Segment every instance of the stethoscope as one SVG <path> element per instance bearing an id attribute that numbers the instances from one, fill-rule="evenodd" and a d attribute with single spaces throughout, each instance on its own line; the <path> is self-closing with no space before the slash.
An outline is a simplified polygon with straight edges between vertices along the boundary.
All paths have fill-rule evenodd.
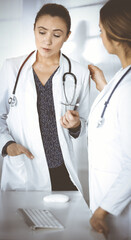
<path id="1" fill-rule="evenodd" d="M 62 105 L 69 106 L 79 106 L 79 104 L 78 103 L 74 104 L 73 103 L 75 97 L 77 84 L 77 79 L 75 75 L 71 72 L 71 63 L 68 57 L 63 54 L 62 55 L 67 59 L 69 66 L 69 71 L 65 73 L 64 74 L 62 79 L 63 83 L 63 88 L 65 100 L 65 104 L 64 102 L 61 102 Z M 9 98 L 8 103 L 9 103 L 11 107 L 13 107 L 17 105 L 17 99 L 15 95 L 16 94 L 16 90 L 18 83 L 18 79 L 19 81 L 20 74 L 25 64 L 31 56 L 35 51 L 35 50 L 29 54 L 20 67 L 17 75 L 14 87 L 12 94 L 12 97 Z M 68 100 L 65 88 L 65 84 L 67 75 L 72 77 L 74 84 L 74 89 L 72 99 L 70 101 Z"/>
<path id="2" fill-rule="evenodd" d="M 128 68 L 128 69 L 123 75 L 117 83 L 113 89 L 107 100 L 104 104 L 104 107 L 100 118 L 98 122 L 97 127 L 98 128 L 101 126 L 104 121 L 104 118 L 105 112 L 109 103 L 112 96 L 115 91 L 120 83 L 128 73 L 131 69 L 131 67 Z"/>
<path id="3" fill-rule="evenodd" d="M 62 105 L 69 106 L 75 106 L 73 107 L 79 106 L 79 103 L 73 104 L 74 98 L 75 98 L 77 83 L 77 79 L 75 75 L 71 72 L 71 63 L 69 59 L 66 55 L 62 54 L 67 60 L 69 65 L 69 72 L 64 73 L 63 78 L 63 89 L 66 102 L 66 103 L 61 102 Z M 68 100 L 65 88 L 66 77 L 68 74 L 68 76 L 70 75 L 74 81 L 74 88 L 73 95 L 71 101 L 68 101 Z"/>

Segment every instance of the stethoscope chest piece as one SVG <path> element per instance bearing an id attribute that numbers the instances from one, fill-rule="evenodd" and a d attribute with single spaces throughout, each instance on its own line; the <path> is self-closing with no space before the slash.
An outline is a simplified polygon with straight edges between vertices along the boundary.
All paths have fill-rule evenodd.
<path id="1" fill-rule="evenodd" d="M 103 117 L 99 119 L 97 123 L 97 128 L 101 127 L 104 123 L 104 118 Z"/>
<path id="2" fill-rule="evenodd" d="M 8 103 L 9 103 L 11 107 L 15 107 L 17 104 L 17 99 L 14 94 L 13 96 L 9 98 Z"/>

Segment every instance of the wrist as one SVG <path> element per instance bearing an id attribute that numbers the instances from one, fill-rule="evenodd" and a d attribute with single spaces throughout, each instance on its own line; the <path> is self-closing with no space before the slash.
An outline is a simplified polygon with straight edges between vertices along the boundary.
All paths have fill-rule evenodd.
<path id="1" fill-rule="evenodd" d="M 79 128 L 81 124 L 80 119 L 79 122 L 78 122 L 70 129 L 75 129 Z"/>
<path id="2" fill-rule="evenodd" d="M 11 143 L 17 143 L 15 141 L 11 140 L 12 141 L 8 141 L 4 146 L 2 150 L 2 155 L 4 158 L 7 154 L 8 155 L 7 149 L 9 145 L 13 144 Z"/>
<path id="3" fill-rule="evenodd" d="M 108 216 L 109 213 L 108 212 L 100 207 L 96 209 L 95 214 L 102 218 L 105 218 L 107 214 Z"/>
<path id="4" fill-rule="evenodd" d="M 68 129 L 75 132 L 80 130 L 81 126 L 81 122 L 78 123 L 71 128 Z"/>

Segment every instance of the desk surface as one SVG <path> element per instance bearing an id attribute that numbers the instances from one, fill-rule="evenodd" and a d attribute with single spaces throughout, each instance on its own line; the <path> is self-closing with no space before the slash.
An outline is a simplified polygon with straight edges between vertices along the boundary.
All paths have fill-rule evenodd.
<path id="1" fill-rule="evenodd" d="M 8 191 L 6 192 L 0 192 L 0 240 L 103 240 L 105 239 L 103 235 L 95 232 L 90 227 L 89 222 L 90 212 L 88 207 L 80 193 L 76 191 L 64 192 L 60 192 L 67 195 L 70 197 L 70 201 L 66 203 L 44 203 L 43 198 L 46 195 L 51 194 L 47 192 L 18 192 Z M 60 230 L 39 229 L 34 231 L 30 229 L 23 219 L 21 215 L 17 211 L 18 208 L 32 208 L 47 209 L 51 211 L 64 226 L 64 229 Z M 57 193 L 56 191 L 52 193 Z"/>

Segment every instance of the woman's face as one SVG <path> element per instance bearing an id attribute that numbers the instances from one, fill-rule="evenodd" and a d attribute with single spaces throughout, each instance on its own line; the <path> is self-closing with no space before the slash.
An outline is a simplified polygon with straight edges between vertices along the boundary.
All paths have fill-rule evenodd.
<path id="1" fill-rule="evenodd" d="M 35 40 L 37 49 L 41 56 L 48 58 L 59 54 L 61 48 L 63 44 L 68 38 L 70 34 L 70 32 L 67 36 L 67 27 L 65 22 L 62 18 L 58 17 L 57 16 L 53 17 L 49 15 L 43 15 L 37 20 L 34 31 L 35 35 Z"/>
<path id="2" fill-rule="evenodd" d="M 103 44 L 108 52 L 111 54 L 115 54 L 115 41 L 114 41 L 110 39 L 108 39 L 106 32 L 101 22 L 101 20 L 99 24 L 101 34 L 100 35 L 100 36 L 102 39 Z"/>

